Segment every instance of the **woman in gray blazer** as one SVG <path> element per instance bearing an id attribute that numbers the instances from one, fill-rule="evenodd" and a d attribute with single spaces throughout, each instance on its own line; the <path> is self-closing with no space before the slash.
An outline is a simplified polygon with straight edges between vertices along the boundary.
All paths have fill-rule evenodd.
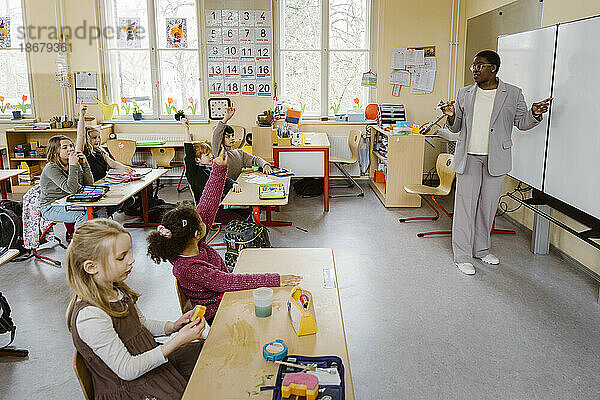
<path id="1" fill-rule="evenodd" d="M 442 107 L 443 112 L 447 115 L 446 125 L 451 132 L 459 133 L 454 156 L 453 167 L 456 172 L 457 182 L 453 219 L 452 240 L 455 265 L 464 273 L 470 275 L 474 274 L 473 257 L 494 265 L 499 263 L 498 258 L 489 252 L 490 242 L 490 233 L 505 175 L 512 169 L 511 148 L 513 143 L 511 137 L 513 125 L 522 130 L 531 129 L 542 120 L 542 116 L 548 109 L 551 98 L 533 104 L 531 109 L 527 108 L 521 89 L 499 80 L 496 76 L 500 66 L 500 58 L 497 53 L 487 50 L 478 53 L 474 59 L 471 69 L 475 83 L 460 89 L 454 103 Z"/>

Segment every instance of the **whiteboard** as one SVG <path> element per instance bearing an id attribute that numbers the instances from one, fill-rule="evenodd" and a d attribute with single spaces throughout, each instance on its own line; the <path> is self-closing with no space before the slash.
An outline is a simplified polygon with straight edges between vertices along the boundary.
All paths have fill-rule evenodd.
<path id="1" fill-rule="evenodd" d="M 499 78 L 522 89 L 526 104 L 530 107 L 533 102 L 537 102 L 550 97 L 551 91 L 556 25 L 545 28 L 498 37 L 498 53 L 501 58 L 501 66 L 498 73 Z M 512 138 L 513 142 L 512 155 L 512 169 L 509 175 L 537 189 L 542 191 L 544 163 L 548 122 L 547 114 L 542 122 L 531 130 L 522 131 L 513 126 Z"/>
<path id="2" fill-rule="evenodd" d="M 600 219 L 600 101 L 597 96 L 600 92 L 600 80 L 598 76 L 600 69 L 600 55 L 598 44 L 600 36 L 600 17 L 588 19 L 559 25 L 553 96 L 547 154 L 547 161 L 543 191 L 556 198 Z"/>

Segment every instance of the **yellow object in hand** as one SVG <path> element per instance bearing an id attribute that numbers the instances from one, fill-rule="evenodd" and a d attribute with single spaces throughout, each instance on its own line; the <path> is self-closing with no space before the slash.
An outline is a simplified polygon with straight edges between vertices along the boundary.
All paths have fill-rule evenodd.
<path id="1" fill-rule="evenodd" d="M 201 305 L 196 305 L 194 311 L 194 312 L 190 320 L 193 321 L 199 318 L 203 318 L 204 315 L 206 310 L 206 307 Z"/>

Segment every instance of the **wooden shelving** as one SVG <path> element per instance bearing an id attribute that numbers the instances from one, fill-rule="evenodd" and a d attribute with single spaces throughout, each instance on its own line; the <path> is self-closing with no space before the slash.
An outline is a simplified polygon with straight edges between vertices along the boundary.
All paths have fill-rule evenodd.
<path id="1" fill-rule="evenodd" d="M 425 138 L 420 135 L 394 135 L 376 126 L 367 126 L 371 133 L 371 161 L 369 171 L 369 184 L 375 193 L 386 207 L 420 207 L 422 201 L 418 195 L 410 194 L 403 189 L 405 185 L 422 183 L 424 148 Z M 373 149 L 374 145 L 380 137 L 384 134 L 388 138 L 387 157 L 383 156 Z M 387 166 L 386 183 L 374 182 L 374 174 L 380 161 Z"/>
<path id="2" fill-rule="evenodd" d="M 47 146 L 49 140 L 52 136 L 61 134 L 68 137 L 75 143 L 77 128 L 66 128 L 61 129 L 36 130 L 32 129 L 28 130 L 14 129 L 10 129 L 6 130 L 6 142 L 9 165 L 8 168 L 18 168 L 23 161 L 28 162 L 31 166 L 35 163 L 39 163 L 41 172 L 47 161 L 47 157 L 15 157 L 14 150 L 16 145 L 29 143 L 36 140 L 41 146 Z M 12 177 L 11 182 L 12 192 L 17 193 L 26 193 L 33 185 L 18 185 L 18 177 Z M 102 137 L 107 137 L 112 131 L 113 125 L 103 125 L 98 128 L 100 128 Z"/>

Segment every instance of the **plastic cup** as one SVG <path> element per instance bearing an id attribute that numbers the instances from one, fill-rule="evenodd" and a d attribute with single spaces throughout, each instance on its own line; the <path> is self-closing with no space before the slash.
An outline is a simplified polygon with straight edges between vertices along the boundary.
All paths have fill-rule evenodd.
<path id="1" fill-rule="evenodd" d="M 261 318 L 268 317 L 272 314 L 272 310 L 273 290 L 268 287 L 262 287 L 254 290 L 253 293 L 255 309 L 255 315 Z"/>

